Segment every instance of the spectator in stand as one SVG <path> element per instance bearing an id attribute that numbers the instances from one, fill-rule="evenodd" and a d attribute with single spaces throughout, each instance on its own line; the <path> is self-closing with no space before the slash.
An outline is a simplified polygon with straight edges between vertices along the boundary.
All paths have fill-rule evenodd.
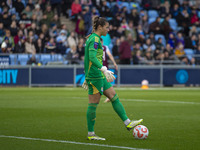
<path id="1" fill-rule="evenodd" d="M 77 51 L 77 48 L 74 44 L 70 49 L 70 50 L 67 55 L 67 59 L 69 60 L 71 64 L 79 64 L 79 58 L 78 60 L 79 55 Z"/>
<path id="2" fill-rule="evenodd" d="M 74 19 L 76 21 L 79 14 L 81 13 L 82 9 L 80 3 L 79 5 L 79 0 L 76 0 L 72 3 L 71 8 L 72 13 L 70 14 L 74 17 L 73 21 Z"/>
<path id="3" fill-rule="evenodd" d="M 56 24 L 59 29 L 61 25 L 61 23 L 60 19 L 57 14 L 55 14 L 50 25 L 52 26 L 52 25 Z"/>
<path id="4" fill-rule="evenodd" d="M 33 42 L 32 38 L 30 38 L 28 37 L 25 43 L 25 53 L 32 54 L 32 55 L 36 54 L 36 51 L 35 46 Z"/>
<path id="5" fill-rule="evenodd" d="M 191 36 L 195 34 L 196 35 L 198 35 L 197 29 L 195 25 L 193 25 L 190 30 L 189 33 L 189 37 L 193 37 Z"/>
<path id="6" fill-rule="evenodd" d="M 197 37 L 194 33 L 191 37 L 186 37 L 185 40 L 185 48 L 193 49 L 197 49 L 198 41 L 197 42 Z"/>
<path id="7" fill-rule="evenodd" d="M 80 0 L 81 4 L 83 7 L 88 6 L 92 6 L 92 1 L 90 0 Z"/>
<path id="8" fill-rule="evenodd" d="M 0 43 L 2 43 L 4 35 L 5 35 L 4 26 L 2 22 L 0 22 Z"/>
<path id="9" fill-rule="evenodd" d="M 121 39 L 121 43 L 119 48 L 120 60 L 120 64 L 130 64 L 131 54 L 131 46 L 127 40 L 126 40 L 124 36 L 122 36 Z"/>
<path id="10" fill-rule="evenodd" d="M 124 31 L 128 29 L 128 25 L 126 19 L 127 18 L 122 18 L 122 21 L 120 26 L 121 26 Z"/>
<path id="11" fill-rule="evenodd" d="M 126 38 L 130 33 L 131 35 L 132 36 L 134 41 L 138 40 L 137 39 L 137 34 L 135 29 L 133 25 L 133 22 L 131 21 L 129 21 L 127 29 L 125 30 L 125 34 Z"/>
<path id="12" fill-rule="evenodd" d="M 165 49 L 164 52 L 167 51 L 169 55 L 170 59 L 174 59 L 174 54 L 173 50 L 175 50 L 169 45 L 171 44 L 167 44 Z"/>
<path id="13" fill-rule="evenodd" d="M 162 18 L 166 17 L 166 15 L 170 13 L 170 5 L 169 1 L 165 1 L 164 3 L 160 5 L 160 15 Z"/>
<path id="14" fill-rule="evenodd" d="M 116 33 L 115 32 L 115 37 L 120 38 L 121 36 L 125 36 L 125 33 L 122 27 L 118 27 Z"/>
<path id="15" fill-rule="evenodd" d="M 76 33 L 72 31 L 70 34 L 70 35 L 67 40 L 70 48 L 71 47 L 73 46 L 73 45 L 77 47 L 78 43 L 78 38 L 76 34 L 74 34 Z"/>
<path id="16" fill-rule="evenodd" d="M 127 7 L 123 7 L 121 10 L 121 12 L 120 12 L 123 17 L 128 19 L 126 20 L 128 20 L 129 16 L 129 14 L 127 10 Z"/>
<path id="17" fill-rule="evenodd" d="M 169 52 L 168 51 L 164 51 L 163 55 L 163 59 L 164 61 L 168 61 L 171 60 L 169 54 Z M 165 63 L 165 62 L 162 64 L 168 64 L 170 63 Z"/>
<path id="18" fill-rule="evenodd" d="M 10 30 L 6 29 L 5 32 L 5 37 L 4 35 L 3 39 L 7 37 L 8 39 L 8 44 L 9 42 L 8 46 L 10 49 L 10 46 L 12 50 L 14 50 L 15 42 L 14 44 L 14 39 L 11 35 L 11 34 Z"/>
<path id="19" fill-rule="evenodd" d="M 93 7 L 92 10 L 91 14 L 92 12 L 92 18 L 95 16 L 100 16 L 99 12 L 97 11 L 96 7 Z"/>
<path id="20" fill-rule="evenodd" d="M 65 54 L 66 50 L 68 46 L 67 38 L 67 34 L 66 30 L 62 29 L 60 32 L 60 34 L 56 39 L 56 41 L 57 45 L 56 43 L 57 47 L 56 45 L 57 49 L 57 53 Z"/>
<path id="21" fill-rule="evenodd" d="M 176 3 L 175 5 L 174 3 L 172 10 L 171 8 L 171 12 L 172 18 L 177 18 L 178 15 L 180 11 L 179 5 Z"/>
<path id="22" fill-rule="evenodd" d="M 50 2 L 53 13 L 55 8 L 56 8 L 57 14 L 60 19 L 61 9 L 61 4 L 62 0 L 50 0 Z"/>
<path id="23" fill-rule="evenodd" d="M 27 5 L 23 11 L 22 10 L 22 14 L 26 14 L 27 18 L 30 19 L 31 19 L 31 18 L 33 14 L 32 9 L 31 11 L 30 6 Z"/>
<path id="24" fill-rule="evenodd" d="M 160 17 L 157 17 L 155 21 L 151 23 L 149 27 L 149 31 L 154 33 L 155 34 L 161 34 L 162 33 L 160 21 Z"/>
<path id="25" fill-rule="evenodd" d="M 38 61 L 37 63 L 35 55 L 31 55 L 33 56 L 28 60 L 27 65 L 31 65 L 34 66 L 38 64 Z"/>
<path id="26" fill-rule="evenodd" d="M 195 57 L 196 63 L 196 64 L 200 65 L 200 46 L 199 44 L 197 50 L 195 54 L 199 56 Z"/>
<path id="27" fill-rule="evenodd" d="M 138 37 L 139 36 L 143 36 L 143 38 L 145 38 L 145 34 L 143 30 L 141 25 L 138 25 L 137 30 Z"/>
<path id="28" fill-rule="evenodd" d="M 151 51 L 153 51 L 157 48 L 156 47 L 151 41 L 151 39 L 147 38 L 149 39 L 147 39 L 145 44 L 143 44 L 143 50 L 146 51 L 147 51 L 147 50 L 149 47 Z"/>
<path id="29" fill-rule="evenodd" d="M 14 38 L 14 43 L 17 44 L 19 42 L 20 38 L 24 37 L 23 32 L 21 29 L 19 29 L 16 36 Z"/>
<path id="30" fill-rule="evenodd" d="M 147 51 L 145 54 L 145 58 L 147 66 L 148 65 L 153 65 L 154 64 L 153 59 L 151 52 Z"/>
<path id="31" fill-rule="evenodd" d="M 52 54 L 56 53 L 56 44 L 53 37 L 52 36 L 48 42 L 47 42 L 45 47 L 46 49 L 46 53 L 51 53 Z"/>
<path id="32" fill-rule="evenodd" d="M 45 48 L 45 44 L 42 39 L 42 36 L 45 34 L 42 34 L 44 33 L 40 34 L 40 39 L 39 37 L 35 43 L 36 53 L 40 54 L 43 53 L 44 53 Z"/>
<path id="33" fill-rule="evenodd" d="M 183 35 L 181 32 L 178 32 L 177 34 L 176 41 L 176 45 L 178 45 L 178 43 L 183 43 L 181 44 L 185 45 L 185 43 Z"/>
<path id="34" fill-rule="evenodd" d="M 118 28 L 119 26 L 120 28 L 121 23 L 121 19 L 122 19 L 120 15 L 118 14 L 117 13 L 116 18 L 114 18 L 111 22 L 112 25 Z"/>
<path id="35" fill-rule="evenodd" d="M 140 20 L 140 18 L 136 8 L 133 8 L 131 11 L 130 15 L 129 16 L 129 20 L 133 20 L 134 21 L 133 24 L 134 22 L 134 27 L 137 27 Z"/>
<path id="36" fill-rule="evenodd" d="M 79 60 L 84 61 L 85 48 L 84 43 L 84 39 L 82 38 L 80 38 L 77 48 L 78 56 Z"/>
<path id="37" fill-rule="evenodd" d="M 169 36 L 168 42 L 166 43 L 169 43 L 172 48 L 175 48 L 176 44 L 175 36 L 174 33 L 170 33 Z"/>
<path id="38" fill-rule="evenodd" d="M 164 51 L 164 47 L 161 36 L 160 39 L 159 37 L 156 43 L 155 42 L 156 49 L 157 49 L 162 52 Z"/>
<path id="39" fill-rule="evenodd" d="M 182 43 L 179 43 L 176 48 L 175 50 L 175 54 L 181 62 L 185 64 L 189 64 L 189 60 L 188 59 L 185 55 L 184 46 Z"/>
<path id="40" fill-rule="evenodd" d="M 158 49 L 157 49 L 153 52 L 153 56 L 154 60 L 158 61 L 163 60 L 164 56 L 162 52 Z M 157 63 L 156 62 L 156 64 L 157 64 Z"/>
<path id="41" fill-rule="evenodd" d="M 34 9 L 34 5 L 32 0 L 28 0 L 28 3 L 25 5 L 30 6 L 28 7 L 32 10 L 31 11 Z"/>
<path id="42" fill-rule="evenodd" d="M 19 37 L 19 39 L 17 43 L 15 44 L 14 53 L 25 53 L 25 37 L 21 36 L 23 37 Z"/>
<path id="43" fill-rule="evenodd" d="M 142 29 L 146 35 L 147 33 L 148 35 L 149 29 L 148 16 L 146 15 L 145 14 L 142 18 L 141 20 L 140 18 L 139 25 L 143 26 L 142 27 Z"/>
<path id="44" fill-rule="evenodd" d="M 54 26 L 53 24 L 51 29 L 50 27 L 49 33 L 50 37 L 56 38 L 59 34 L 59 30 L 57 29 L 57 25 L 55 23 Z"/>
<path id="45" fill-rule="evenodd" d="M 5 37 L 1 45 L 1 51 L 4 53 L 11 53 L 12 52 L 11 45 L 9 42 L 9 38 L 7 37 Z"/>
<path id="46" fill-rule="evenodd" d="M 135 65 L 142 63 L 140 62 L 144 61 L 144 57 L 142 57 L 142 52 L 139 50 L 137 50 L 133 56 L 133 64 L 137 64 Z"/>
<path id="47" fill-rule="evenodd" d="M 163 32 L 164 34 L 165 32 L 165 36 L 166 38 L 169 34 L 170 33 L 173 31 L 171 27 L 170 28 L 169 20 L 171 19 L 171 15 L 167 15 L 164 20 L 161 24 L 161 29 Z"/>
<path id="48" fill-rule="evenodd" d="M 180 11 L 176 19 L 178 24 L 178 26 L 182 26 L 184 29 L 185 27 L 190 25 L 190 18 L 188 13 L 186 9 L 184 9 L 181 13 Z"/>
<path id="49" fill-rule="evenodd" d="M 102 4 L 99 10 L 102 17 L 111 17 L 111 13 L 110 9 L 107 5 L 107 1 L 106 0 L 102 0 Z"/>
<path id="50" fill-rule="evenodd" d="M 24 9 L 25 8 L 23 2 L 22 4 L 21 0 L 17 0 L 14 2 L 14 6 L 16 10 L 16 11 L 18 14 L 19 16 L 21 14 Z"/>
<path id="51" fill-rule="evenodd" d="M 44 25 L 45 21 L 48 26 L 49 28 L 53 19 L 54 14 L 52 10 L 50 5 L 48 5 L 47 4 L 46 9 L 43 15 L 43 19 L 41 23 L 42 25 L 43 23 Z"/>
<path id="52" fill-rule="evenodd" d="M 38 23 L 42 20 L 43 16 L 43 13 L 41 9 L 40 10 L 40 6 L 41 5 L 37 4 L 36 3 L 35 8 L 33 11 L 33 15 L 36 15 L 37 24 L 40 24 Z"/>
<path id="53" fill-rule="evenodd" d="M 11 19 L 8 14 L 8 12 L 4 12 L 2 16 L 2 22 L 4 26 L 4 28 L 8 28 L 7 29 L 9 28 L 11 23 Z"/>
<path id="54" fill-rule="evenodd" d="M 120 42 L 121 42 L 119 38 L 117 38 L 115 43 L 112 49 L 112 51 L 114 58 L 119 58 L 119 50 Z"/>
<path id="55" fill-rule="evenodd" d="M 44 35 L 44 39 L 46 43 L 49 39 L 49 30 L 47 24 L 42 24 L 41 29 L 37 32 L 45 34 Z"/>
<path id="56" fill-rule="evenodd" d="M 199 26 L 200 22 L 200 21 L 197 15 L 197 10 L 195 9 L 193 9 L 191 14 L 191 18 L 190 16 L 191 20 L 190 21 L 192 25 L 196 25 Z"/>
<path id="57" fill-rule="evenodd" d="M 78 35 L 82 35 L 83 36 L 85 35 L 85 25 L 84 25 L 84 20 L 83 20 L 83 17 L 81 15 L 78 15 L 78 18 L 76 23 L 75 31 Z M 89 29 L 90 30 L 90 29 Z M 92 30 L 92 29 L 91 30 Z M 90 31 L 89 31 L 90 32 Z"/>
<path id="58" fill-rule="evenodd" d="M 194 33 L 191 38 L 192 48 L 192 49 L 196 50 L 198 46 L 198 44 L 197 37 Z"/>
<path id="59" fill-rule="evenodd" d="M 17 35 L 18 30 L 16 21 L 12 21 L 10 28 L 11 33 L 11 37 L 12 35 L 13 37 Z"/>
<path id="60" fill-rule="evenodd" d="M 90 9 L 87 5 L 83 10 L 82 13 L 82 15 L 84 22 L 85 33 L 87 33 L 89 29 L 92 25 L 92 23 Z"/>

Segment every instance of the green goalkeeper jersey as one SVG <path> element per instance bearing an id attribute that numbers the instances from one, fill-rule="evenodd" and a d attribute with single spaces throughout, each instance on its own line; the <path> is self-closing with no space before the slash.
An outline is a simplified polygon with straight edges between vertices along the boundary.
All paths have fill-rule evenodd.
<path id="1" fill-rule="evenodd" d="M 104 76 L 102 72 L 100 70 L 103 65 L 102 59 L 103 55 L 103 51 L 102 46 L 100 40 L 100 36 L 94 33 L 92 33 L 88 39 L 87 39 L 85 47 L 84 67 L 85 73 L 85 78 L 88 79 L 100 79 L 104 78 Z"/>

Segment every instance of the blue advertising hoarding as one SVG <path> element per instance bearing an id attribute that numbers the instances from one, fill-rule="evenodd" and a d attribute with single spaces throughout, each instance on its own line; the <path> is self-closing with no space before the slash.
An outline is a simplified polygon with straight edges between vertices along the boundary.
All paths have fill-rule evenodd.
<path id="1" fill-rule="evenodd" d="M 120 84 L 141 84 L 141 81 L 145 79 L 149 81 L 150 84 L 160 84 L 160 69 L 148 69 L 144 68 L 146 69 L 121 69 L 120 72 Z"/>
<path id="2" fill-rule="evenodd" d="M 31 75 L 32 79 L 31 77 L 32 84 L 73 84 L 74 82 L 74 77 L 73 68 L 32 68 Z"/>
<path id="3" fill-rule="evenodd" d="M 163 84 L 166 85 L 170 85 L 168 86 L 175 84 L 187 84 L 185 85 L 194 84 L 200 84 L 200 69 L 173 69 L 169 68 L 171 69 L 163 69 Z"/>
<path id="4" fill-rule="evenodd" d="M 3 86 L 17 86 L 15 85 L 28 86 L 29 84 L 29 69 L 27 68 L 18 68 L 14 69 L 0 69 L 0 85 Z"/>

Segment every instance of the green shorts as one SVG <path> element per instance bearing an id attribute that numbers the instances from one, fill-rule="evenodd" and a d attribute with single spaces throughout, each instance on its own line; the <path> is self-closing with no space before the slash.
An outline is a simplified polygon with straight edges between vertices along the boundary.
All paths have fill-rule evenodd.
<path id="1" fill-rule="evenodd" d="M 88 86 L 88 94 L 91 95 L 99 93 L 102 95 L 103 95 L 103 91 L 104 91 L 110 88 L 111 87 L 112 87 L 111 83 L 109 82 L 107 82 L 106 78 L 102 79 L 86 79 Z"/>

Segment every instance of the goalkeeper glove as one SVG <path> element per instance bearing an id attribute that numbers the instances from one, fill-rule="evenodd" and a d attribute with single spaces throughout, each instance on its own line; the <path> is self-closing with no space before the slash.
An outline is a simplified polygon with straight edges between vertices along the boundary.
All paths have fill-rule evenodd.
<path id="1" fill-rule="evenodd" d="M 88 85 L 86 81 L 86 79 L 82 85 L 82 87 L 86 90 L 88 90 Z"/>
<path id="2" fill-rule="evenodd" d="M 112 81 L 116 79 L 115 78 L 113 74 L 115 74 L 111 71 L 107 70 L 107 68 L 108 67 L 104 66 L 100 69 L 101 71 L 102 72 L 103 72 L 108 82 L 114 82 Z"/>

